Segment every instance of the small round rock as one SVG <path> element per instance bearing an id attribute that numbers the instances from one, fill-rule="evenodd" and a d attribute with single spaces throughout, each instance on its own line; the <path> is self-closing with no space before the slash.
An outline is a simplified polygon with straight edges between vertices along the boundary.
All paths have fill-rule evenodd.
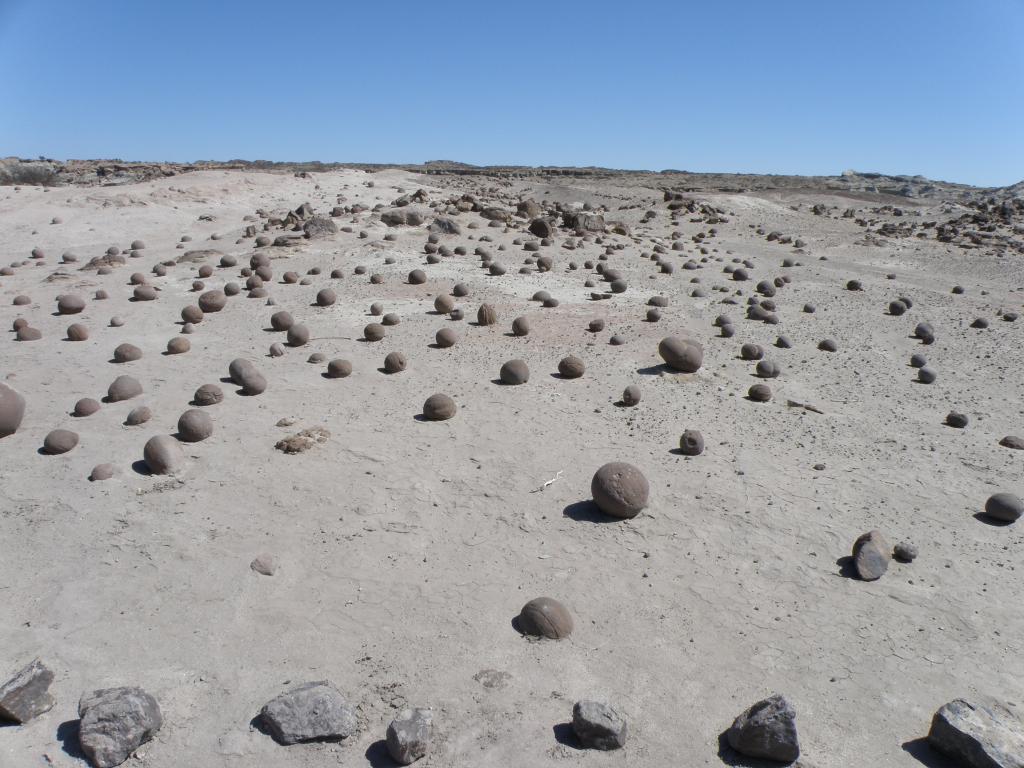
<path id="1" fill-rule="evenodd" d="M 447 420 L 453 417 L 456 413 L 457 407 L 453 399 L 448 395 L 441 393 L 435 393 L 426 400 L 423 406 L 423 414 L 426 419 L 436 421 Z"/>
<path id="2" fill-rule="evenodd" d="M 649 485 L 647 480 L 638 468 L 625 462 L 611 462 L 600 467 L 592 478 L 591 493 L 593 500 L 604 513 L 614 517 L 625 519 L 634 517 L 647 506 L 649 494 Z"/>
<path id="3" fill-rule="evenodd" d="M 539 597 L 529 601 L 523 606 L 518 616 L 518 628 L 525 635 L 557 640 L 566 638 L 571 634 L 574 628 L 574 623 L 571 615 L 567 608 L 560 602 L 550 597 Z"/>

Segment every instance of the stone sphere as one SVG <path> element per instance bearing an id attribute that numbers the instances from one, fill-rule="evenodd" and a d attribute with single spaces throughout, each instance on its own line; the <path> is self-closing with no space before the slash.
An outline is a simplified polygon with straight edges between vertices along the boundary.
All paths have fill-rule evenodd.
<path id="1" fill-rule="evenodd" d="M 436 297 L 434 301 L 434 308 L 437 313 L 442 314 L 447 314 L 453 310 L 455 305 L 454 300 L 452 297 L 446 294 L 441 294 Z"/>
<path id="2" fill-rule="evenodd" d="M 623 462 L 612 462 L 602 466 L 593 477 L 591 485 L 591 494 L 598 507 L 606 514 L 619 518 L 633 518 L 648 505 L 649 484 L 640 470 L 634 466 Z"/>
<path id="3" fill-rule="evenodd" d="M 585 367 L 583 361 L 572 354 L 561 359 L 558 365 L 558 370 L 561 376 L 568 379 L 574 379 L 582 377 L 585 371 Z"/>
<path id="4" fill-rule="evenodd" d="M 123 363 L 135 361 L 141 359 L 142 355 L 141 349 L 134 345 L 129 343 L 122 343 L 115 348 L 113 355 L 113 360 L 117 363 Z"/>
<path id="5" fill-rule="evenodd" d="M 400 318 L 398 314 L 394 313 L 385 313 L 381 319 L 381 324 L 385 326 L 395 326 L 400 324 Z"/>
<path id="6" fill-rule="evenodd" d="M 832 339 L 825 339 L 818 343 L 818 349 L 822 351 L 831 352 L 836 352 L 838 347 L 836 341 Z"/>
<path id="7" fill-rule="evenodd" d="M 918 381 L 923 384 L 933 384 L 937 377 L 936 374 L 931 368 L 923 367 L 918 370 Z"/>
<path id="8" fill-rule="evenodd" d="M 488 326 L 496 324 L 498 319 L 496 311 L 492 305 L 485 303 L 478 308 L 477 318 L 479 325 Z"/>
<path id="9" fill-rule="evenodd" d="M 310 331 L 306 325 L 299 323 L 295 323 L 288 328 L 287 333 L 287 341 L 290 346 L 296 347 L 305 345 L 310 340 Z"/>
<path id="10" fill-rule="evenodd" d="M 788 336 L 781 335 L 776 339 L 775 346 L 779 348 L 788 349 L 792 347 L 792 343 Z"/>
<path id="11" fill-rule="evenodd" d="M 455 345 L 458 340 L 458 335 L 452 328 L 443 328 L 435 333 L 435 341 L 437 346 L 443 348 L 448 348 Z"/>
<path id="12" fill-rule="evenodd" d="M 985 505 L 985 514 L 989 517 L 1000 522 L 1013 523 L 1024 514 L 1024 502 L 1014 494 L 1002 492 L 990 496 Z"/>
<path id="13" fill-rule="evenodd" d="M 897 316 L 901 316 L 907 311 L 908 307 L 903 301 L 895 300 L 889 303 L 888 307 L 890 315 Z"/>
<path id="14" fill-rule="evenodd" d="M 760 346 L 754 343 L 746 343 L 741 346 L 740 355 L 742 359 L 750 361 L 759 360 L 764 357 L 764 351 Z"/>
<path id="15" fill-rule="evenodd" d="M 426 273 L 420 269 L 413 269 L 408 275 L 408 282 L 411 284 L 422 284 L 426 282 L 427 278 Z"/>
<path id="16" fill-rule="evenodd" d="M 148 440 L 144 447 L 143 456 L 151 473 L 160 475 L 171 474 L 181 468 L 185 460 L 185 454 L 179 442 L 169 435 L 156 435 Z"/>
<path id="17" fill-rule="evenodd" d="M 251 396 L 261 394 L 265 391 L 267 384 L 265 379 L 251 362 L 243 358 L 236 358 L 229 366 L 229 376 L 233 382 L 241 388 L 242 394 Z"/>
<path id="18" fill-rule="evenodd" d="M 609 338 L 609 344 L 615 346 L 621 346 L 626 344 L 627 340 L 624 335 L 616 334 Z"/>
<path id="19" fill-rule="evenodd" d="M 659 354 L 668 366 L 675 370 L 688 373 L 696 372 L 702 366 L 703 358 L 703 347 L 695 341 L 678 337 L 666 337 L 660 343 L 658 349 Z"/>
<path id="20" fill-rule="evenodd" d="M 381 340 L 385 337 L 386 333 L 385 327 L 378 323 L 369 323 L 364 328 L 364 338 L 370 342 L 376 342 Z"/>
<path id="21" fill-rule="evenodd" d="M 571 634 L 574 628 L 574 624 L 571 614 L 565 606 L 558 601 L 548 597 L 538 597 L 525 604 L 518 615 L 518 628 L 523 634 L 531 636 L 557 640 L 567 637 Z"/>
<path id="22" fill-rule="evenodd" d="M 27 325 L 24 326 L 18 329 L 16 333 L 16 339 L 19 341 L 34 341 L 42 339 L 42 334 L 40 330 Z"/>
<path id="23" fill-rule="evenodd" d="M 515 336 L 522 337 L 528 335 L 530 331 L 530 325 L 528 320 L 525 316 L 521 316 L 514 319 L 512 325 L 512 331 Z"/>
<path id="24" fill-rule="evenodd" d="M 124 423 L 128 426 L 137 426 L 147 422 L 152 418 L 152 412 L 150 408 L 146 406 L 138 406 L 129 412 Z"/>
<path id="25" fill-rule="evenodd" d="M 453 417 L 456 413 L 457 407 L 453 399 L 448 395 L 441 393 L 435 393 L 426 400 L 423 406 L 423 416 L 429 420 L 447 420 Z"/>
<path id="26" fill-rule="evenodd" d="M 390 352 L 385 358 L 383 367 L 385 372 L 389 374 L 403 372 L 407 366 L 407 361 L 404 355 L 400 352 Z"/>
<path id="27" fill-rule="evenodd" d="M 194 324 L 202 322 L 204 318 L 204 313 L 197 305 L 188 305 L 181 310 L 181 317 L 184 323 L 190 323 Z"/>
<path id="28" fill-rule="evenodd" d="M 274 342 L 276 343 L 271 344 L 268 351 L 269 356 L 276 358 L 285 356 L 286 351 L 284 347 L 281 343 Z"/>
<path id="29" fill-rule="evenodd" d="M 287 331 L 294 323 L 293 317 L 288 311 L 281 310 L 274 313 L 270 319 L 271 327 L 276 331 Z"/>
<path id="30" fill-rule="evenodd" d="M 73 410 L 73 415 L 77 417 L 86 417 L 94 414 L 100 410 L 101 404 L 96 400 L 92 398 L 82 398 L 77 401 Z"/>
<path id="31" fill-rule="evenodd" d="M 178 438 L 185 442 L 199 442 L 211 436 L 213 432 L 213 422 L 207 411 L 191 409 L 182 414 L 178 420 Z"/>
<path id="32" fill-rule="evenodd" d="M 947 416 L 945 422 L 948 426 L 961 429 L 964 428 L 968 425 L 969 421 L 968 417 L 964 414 L 952 410 Z"/>
<path id="33" fill-rule="evenodd" d="M 704 450 L 704 439 L 699 431 L 689 429 L 684 431 L 680 439 L 680 451 L 683 455 L 692 456 L 700 455 Z"/>
<path id="34" fill-rule="evenodd" d="M 218 290 L 211 290 L 200 295 L 198 299 L 198 307 L 205 313 L 213 313 L 221 311 L 226 306 L 227 300 L 227 296 L 224 291 Z"/>
<path id="35" fill-rule="evenodd" d="M 518 359 L 514 359 L 508 361 L 502 365 L 499 373 L 499 377 L 502 383 L 508 385 L 518 385 L 527 383 L 529 379 L 529 369 L 525 361 Z"/>
<path id="36" fill-rule="evenodd" d="M 774 361 L 766 359 L 763 359 L 758 361 L 756 368 L 756 374 L 761 378 L 775 378 L 779 376 L 781 372 L 781 367 Z"/>
<path id="37" fill-rule="evenodd" d="M 142 386 L 138 380 L 130 376 L 124 375 L 120 375 L 109 385 L 107 398 L 109 402 L 118 402 L 130 399 L 142 394 L 143 390 Z"/>
<path id="38" fill-rule="evenodd" d="M 910 365 L 915 368 L 924 368 L 927 364 L 927 360 L 924 355 L 918 354 L 920 353 L 916 353 L 911 356 L 910 361 Z"/>
<path id="39" fill-rule="evenodd" d="M 316 304 L 321 307 L 325 307 L 333 305 L 336 302 L 337 298 L 335 291 L 329 288 L 323 288 L 317 293 L 316 300 Z"/>
<path id="40" fill-rule="evenodd" d="M 637 385 L 628 385 L 624 390 L 622 396 L 622 404 L 629 407 L 635 406 L 641 402 L 642 397 L 641 388 Z"/>
<path id="41" fill-rule="evenodd" d="M 217 404 L 222 402 L 224 396 L 221 388 L 217 384 L 203 384 L 194 392 L 193 403 L 198 406 L 208 406 Z"/>
<path id="42" fill-rule="evenodd" d="M 469 292 L 469 288 L 463 283 L 458 283 L 453 286 L 452 291 L 452 295 L 459 297 L 463 297 L 468 296 Z"/>
<path id="43" fill-rule="evenodd" d="M 383 314 L 384 308 L 382 303 L 378 302 L 373 302 L 370 307 L 369 312 L 372 316 L 379 316 Z"/>
<path id="44" fill-rule="evenodd" d="M 43 449 L 45 453 L 52 455 L 57 455 L 69 452 L 76 447 L 79 441 L 78 435 L 74 432 L 64 429 L 55 429 L 48 433 L 44 439 Z"/>
<path id="45" fill-rule="evenodd" d="M 151 301 L 156 299 L 158 294 L 155 287 L 148 285 L 138 285 L 133 292 L 133 296 L 136 301 Z"/>
<path id="46" fill-rule="evenodd" d="M 748 391 L 748 398 L 755 402 L 766 402 L 770 401 L 772 397 L 772 393 L 769 387 L 764 384 L 753 384 Z"/>
<path id="47" fill-rule="evenodd" d="M 186 353 L 191 349 L 191 343 L 187 338 L 181 336 L 170 339 L 167 345 L 167 352 L 169 355 Z"/>
<path id="48" fill-rule="evenodd" d="M 74 323 L 68 327 L 66 332 L 67 338 L 71 341 L 86 341 L 89 337 L 89 332 L 87 327 L 80 323 Z"/>
<path id="49" fill-rule="evenodd" d="M 82 312 L 85 307 L 85 300 L 80 296 L 73 294 L 66 294 L 58 297 L 57 310 L 60 315 L 76 314 Z"/>
<path id="50" fill-rule="evenodd" d="M 6 437 L 16 432 L 19 428 L 24 417 L 26 402 L 23 396 L 7 384 L 0 382 L 0 438 Z"/>
<path id="51" fill-rule="evenodd" d="M 352 365 L 350 361 L 343 359 L 334 359 L 329 362 L 327 366 L 327 376 L 330 378 L 347 378 L 352 372 Z"/>
<path id="52" fill-rule="evenodd" d="M 597 333 L 603 331 L 605 327 L 605 323 L 604 319 L 599 318 L 591 320 L 588 325 L 588 330 L 593 333 Z"/>
<path id="53" fill-rule="evenodd" d="M 94 467 L 90 474 L 88 479 L 91 481 L 102 481 L 110 479 L 115 475 L 115 465 L 108 463 L 103 463 Z"/>

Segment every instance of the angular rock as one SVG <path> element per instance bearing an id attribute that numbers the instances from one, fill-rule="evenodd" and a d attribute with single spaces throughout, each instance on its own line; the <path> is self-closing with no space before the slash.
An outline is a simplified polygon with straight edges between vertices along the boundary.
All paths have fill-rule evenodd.
<path id="1" fill-rule="evenodd" d="M 409 765 L 427 754 L 433 734 L 433 723 L 432 710 L 425 708 L 407 709 L 401 711 L 397 717 L 388 726 L 386 740 L 388 751 L 393 760 L 402 765 Z"/>
<path id="2" fill-rule="evenodd" d="M 307 682 L 280 695 L 265 704 L 260 713 L 262 722 L 275 740 L 284 745 L 317 740 L 341 740 L 353 735 L 357 729 L 357 720 L 354 710 L 339 691 L 328 681 Z"/>
<path id="3" fill-rule="evenodd" d="M 1019 712 L 1011 708 L 1010 704 L 988 697 L 979 697 L 971 700 L 956 699 L 946 704 L 935 713 L 928 736 L 928 741 L 932 748 L 952 758 L 967 768 L 1024 768 L 1024 723 Z"/>
<path id="4" fill-rule="evenodd" d="M 891 550 L 881 533 L 877 530 L 873 530 L 858 537 L 853 546 L 854 566 L 859 577 L 863 580 L 870 581 L 879 579 L 886 571 L 891 560 Z"/>
<path id="5" fill-rule="evenodd" d="M 50 710 L 55 702 L 48 690 L 55 676 L 40 660 L 36 659 L 26 666 L 0 687 L 0 720 L 6 720 L 21 724 L 25 723 Z"/>
<path id="6" fill-rule="evenodd" d="M 618 749 L 624 746 L 627 735 L 627 724 L 624 718 L 612 707 L 606 703 L 589 700 L 577 701 L 573 708 L 572 729 L 584 748 L 606 750 Z"/>
<path id="7" fill-rule="evenodd" d="M 162 726 L 162 715 L 156 700 L 142 689 L 135 687 L 121 687 L 93 691 L 83 695 L 79 703 L 79 714 L 80 718 L 79 739 L 81 749 L 93 766 L 97 768 L 112 768 L 122 763 L 140 746 L 151 739 Z"/>
<path id="8" fill-rule="evenodd" d="M 307 239 L 318 239 L 325 238 L 338 233 L 338 227 L 330 218 L 321 216 L 312 216 L 303 226 L 303 231 Z"/>
<path id="9" fill-rule="evenodd" d="M 787 763 L 795 761 L 800 755 L 798 737 L 795 722 L 796 713 L 791 704 L 780 694 L 773 695 L 753 705 L 736 719 L 727 732 L 727 740 L 731 747 L 741 754 L 749 757 L 762 758 Z"/>

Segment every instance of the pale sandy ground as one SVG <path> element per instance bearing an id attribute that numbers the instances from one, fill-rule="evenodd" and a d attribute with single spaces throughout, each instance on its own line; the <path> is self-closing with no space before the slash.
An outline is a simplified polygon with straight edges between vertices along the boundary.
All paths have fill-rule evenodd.
<path id="1" fill-rule="evenodd" d="M 938 766 L 919 743 L 936 708 L 954 697 L 985 693 L 1024 705 L 1024 622 L 1020 594 L 1024 524 L 997 528 L 975 518 L 990 493 L 1024 491 L 1021 454 L 996 444 L 1004 434 L 1024 434 L 1024 323 L 999 322 L 996 309 L 1021 309 L 1024 277 L 1021 261 L 909 239 L 885 248 L 854 246 L 863 231 L 849 220 L 811 216 L 814 201 L 868 209 L 869 203 L 810 195 L 704 197 L 734 214 L 709 247 L 755 261 L 754 280 L 790 273 L 793 283 L 777 294 L 781 326 L 744 321 L 742 308 L 689 297 L 691 277 L 737 289 L 715 261 L 699 272 L 657 273 L 632 240 L 608 262 L 629 274 L 630 290 L 606 302 L 589 302 L 585 270 L 566 271 L 568 260 L 597 259 L 600 244 L 570 253 L 554 246 L 556 269 L 520 276 L 522 230 L 490 229 L 477 214 L 461 214 L 463 234 L 444 241 L 472 249 L 486 232 L 510 274 L 489 278 L 471 255 L 428 267 L 429 283 L 410 287 L 404 275 L 424 262 L 425 229 L 400 229 L 395 244 L 369 212 L 351 226 L 370 231 L 274 250 L 272 296 L 322 339 L 271 360 L 266 302 L 239 296 L 199 326 L 186 356 L 161 355 L 191 294 L 196 265 L 172 267 L 155 302 L 132 303 L 128 275 L 180 255 L 179 236 L 248 260 L 253 241 L 236 246 L 245 214 L 309 202 L 326 214 L 339 194 L 371 206 L 422 186 L 435 198 L 453 193 L 402 171 L 369 175 L 351 170 L 304 179 L 263 173 L 203 172 L 120 188 L 0 189 L 0 264 L 24 259 L 39 245 L 48 258 L 1 279 L 0 326 L 24 315 L 45 337 L 36 343 L 4 341 L 1 374 L 29 400 L 23 428 L 0 443 L 4 471 L 0 505 L 0 678 L 39 656 L 56 671 L 56 707 L 27 726 L 0 728 L 0 766 L 77 765 L 71 725 L 83 690 L 139 684 L 161 702 L 165 726 L 129 765 L 259 767 L 389 765 L 378 742 L 398 706 L 433 706 L 439 735 L 425 766 L 720 766 L 719 736 L 742 709 L 774 690 L 795 703 L 805 766 Z M 344 743 L 281 747 L 249 725 L 263 703 L 293 683 L 329 678 L 359 706 L 362 731 Z M 219 381 L 237 355 L 253 359 L 270 382 L 265 395 L 243 398 L 227 383 L 210 440 L 185 447 L 190 463 L 178 479 L 149 477 L 132 470 L 151 434 L 171 433 L 199 384 Z M 598 466 L 613 459 L 636 463 L 650 479 L 653 503 L 633 521 L 597 522 L 575 513 Z M 555 738 L 577 698 L 608 697 L 629 716 L 629 743 L 618 753 L 583 752 Z M 920 547 L 920 558 L 871 583 L 845 578 L 838 563 L 858 535 L 872 528 Z M 635 226 L 646 207 L 658 207 L 658 219 L 633 234 L 666 236 L 671 228 L 658 190 L 636 183 L 603 190 L 569 180 L 549 189 L 551 199 L 643 204 L 623 216 Z M 530 642 L 510 626 L 522 603 L 541 594 L 565 601 L 576 617 L 576 632 L 564 642 Z M 85 260 L 140 237 L 148 244 L 143 256 L 105 276 L 70 268 L 71 279 L 48 281 L 65 249 Z M 458 280 L 468 283 L 467 322 L 483 299 L 496 304 L 502 322 L 493 330 L 432 315 L 432 297 Z M 742 342 L 757 341 L 785 368 L 769 405 L 747 401 L 754 366 L 737 358 Z M 688 334 L 705 344 L 704 368 L 692 376 L 661 373 L 656 343 L 667 334 Z M 146 393 L 81 420 L 68 414 L 80 396 L 100 397 L 121 372 L 139 377 Z M 276 440 L 304 426 L 329 428 L 329 442 L 295 457 L 274 450 Z M 381 344 L 357 341 L 375 299 L 403 318 Z M 761 224 L 807 240 L 804 268 L 781 269 L 793 247 L 764 242 L 747 224 Z M 434 391 L 450 393 L 461 409 L 452 421 L 428 424 L 414 418 Z M 74 428 L 82 442 L 63 457 L 37 453 L 48 430 Z M 351 378 L 331 381 L 306 359 L 314 350 L 353 361 Z M 533 375 L 525 387 L 492 384 L 503 360 L 527 359 Z M 708 450 L 693 460 L 672 453 L 684 428 L 702 430 Z M 80 317 L 55 317 L 56 295 L 74 290 L 89 299 Z M 571 352 L 585 359 L 587 374 L 574 382 L 553 377 L 559 358 Z M 932 387 L 916 384 L 908 356 L 923 351 L 940 377 Z M 643 323 L 646 299 L 659 292 L 672 300 L 660 324 Z M 109 363 L 113 348 L 126 340 L 144 349 L 143 360 L 125 365 Z M 406 352 L 410 369 L 390 377 L 377 370 L 392 349 Z M 258 576 L 248 563 L 265 550 L 282 562 L 277 576 Z M 934 322 L 939 341 L 927 348 L 907 336 L 921 319 Z M 448 350 L 430 348 L 436 329 L 457 326 L 463 341 Z M 642 385 L 644 400 L 635 410 L 613 405 L 629 382 Z M 324 268 L 310 286 L 280 284 L 280 273 Z M 126 412 L 143 403 L 155 413 L 147 426 L 123 427 Z M 883 314 L 888 302 L 905 292 L 916 304 L 903 318 Z M 322 286 L 335 286 L 341 300 L 327 310 L 309 306 Z M 535 331 L 524 339 L 505 335 L 515 315 L 529 315 Z M 735 318 L 737 335 L 723 340 L 710 323 L 722 311 Z M 89 483 L 90 469 L 103 461 L 119 466 L 115 480 Z M 84 344 L 62 340 L 70 322 L 85 322 L 93 334 Z M 485 669 L 508 673 L 503 687 L 486 688 L 473 677 Z M 544 310 L 527 299 L 542 286 L 563 302 Z M 971 416 L 966 431 L 942 426 L 951 408 Z M 351 272 L 359 263 L 388 276 L 380 287 Z M 823 416 L 785 407 L 786 397 L 816 404 Z M 235 269 L 217 269 L 208 287 L 239 279 Z M 585 331 L 592 316 L 609 319 L 604 333 Z M 790 351 L 770 346 L 780 331 L 794 339 Z M 839 341 L 835 355 L 815 349 L 825 336 Z M 967 328 L 976 315 L 991 319 L 988 331 Z M 850 277 L 865 282 L 862 294 L 842 289 Z M 541 201 L 541 181 L 518 183 Z M 686 237 L 708 226 L 683 218 Z M 628 346 L 608 346 L 611 333 L 626 334 Z M 23 292 L 34 304 L 10 305 Z"/>

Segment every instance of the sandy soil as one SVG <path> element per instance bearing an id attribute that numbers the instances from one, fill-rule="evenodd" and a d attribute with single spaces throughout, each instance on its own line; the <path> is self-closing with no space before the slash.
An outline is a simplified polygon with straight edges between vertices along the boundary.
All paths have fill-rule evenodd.
<path id="1" fill-rule="evenodd" d="M 215 269 L 207 288 L 236 280 L 254 249 L 242 216 L 309 203 L 326 216 L 339 194 L 370 207 L 423 187 L 433 201 L 462 193 L 457 182 L 401 172 L 334 172 L 305 179 L 281 174 L 207 171 L 122 187 L 0 189 L 0 264 L 25 260 L 36 246 L 47 254 L 0 279 L 0 326 L 25 316 L 44 336 L 39 342 L 4 341 L 2 376 L 29 401 L 22 428 L 0 442 L 4 477 L 0 507 L 0 679 L 39 655 L 55 671 L 56 707 L 27 726 L 0 728 L 0 766 L 81 765 L 73 732 L 78 696 L 91 688 L 137 684 L 157 696 L 166 724 L 133 763 L 154 768 L 389 765 L 379 740 L 398 707 L 432 706 L 439 734 L 423 766 L 720 765 L 719 736 L 741 710 L 774 690 L 796 706 L 805 767 L 939 765 L 922 745 L 933 711 L 954 697 L 983 693 L 1024 704 L 1024 615 L 1019 607 L 1024 525 L 996 527 L 976 517 L 990 493 L 1024 491 L 1021 453 L 997 445 L 1005 434 L 1024 434 L 1024 322 L 1000 322 L 996 310 L 1020 310 L 1024 297 L 1022 260 L 913 238 L 862 247 L 863 228 L 839 215 L 846 206 L 867 212 L 873 203 L 808 192 L 700 195 L 726 212 L 702 270 L 662 274 L 640 254 L 678 229 L 688 247 L 672 259 L 701 258 L 689 236 L 710 227 L 685 215 L 673 226 L 656 182 L 504 181 L 496 198 L 591 203 L 633 226 L 607 263 L 628 275 L 628 291 L 594 303 L 582 281 L 598 275 L 566 264 L 599 259 L 603 245 L 541 248 L 557 260 L 552 272 L 519 275 L 526 221 L 495 229 L 476 213 L 461 213 L 462 234 L 441 239 L 470 253 L 424 265 L 425 227 L 385 228 L 371 211 L 334 220 L 354 231 L 288 248 L 272 248 L 275 308 L 241 294 L 198 326 L 185 355 L 161 354 L 180 326 L 199 264 L 180 263 L 158 278 L 150 268 L 192 247 L 237 255 L 240 267 Z M 362 731 L 343 743 L 281 747 L 250 724 L 262 705 L 292 683 L 329 678 L 358 705 Z M 172 479 L 139 472 L 145 440 L 169 432 L 202 383 L 223 386 L 212 438 L 186 446 L 188 466 Z M 613 459 L 635 463 L 651 481 L 651 506 L 632 521 L 608 521 L 586 505 L 593 471 Z M 561 735 L 575 699 L 608 697 L 629 717 L 629 743 L 618 754 L 581 751 Z M 857 536 L 876 527 L 890 540 L 915 542 L 921 555 L 871 583 L 849 578 L 841 562 Z M 543 594 L 562 600 L 576 616 L 576 631 L 565 641 L 530 641 L 510 625 L 525 601 Z M 745 399 L 754 368 L 737 353 L 750 340 L 784 367 L 767 405 Z M 662 368 L 657 343 L 667 335 L 687 335 L 705 344 L 704 366 L 691 376 Z M 755 281 L 785 274 L 793 280 L 775 296 L 781 323 L 774 327 L 742 317 Z M 100 398 L 122 372 L 139 378 L 145 394 L 83 419 L 69 415 L 79 397 Z M 314 341 L 271 359 L 269 316 L 284 308 L 311 328 Z M 254 361 L 270 383 L 265 394 L 246 398 L 221 380 L 239 355 Z M 148 247 L 110 275 L 78 270 L 88 259 L 139 238 Z M 433 313 L 433 298 L 460 280 L 471 288 L 462 323 Z M 276 451 L 277 439 L 316 425 L 331 431 L 329 441 L 297 456 Z M 380 344 L 359 340 L 374 300 L 402 317 Z M 438 390 L 454 397 L 460 412 L 447 423 L 417 420 L 424 399 Z M 60 457 L 39 453 L 46 433 L 60 426 L 80 433 L 80 445 Z M 494 384 L 501 363 L 515 356 L 528 361 L 532 379 L 520 388 Z M 353 361 L 353 376 L 334 381 L 306 359 L 315 351 Z M 472 254 L 483 234 L 509 274 L 490 278 Z M 127 277 L 138 270 L 160 289 L 158 301 L 134 303 Z M 673 452 L 686 427 L 702 431 L 707 451 L 694 459 Z M 81 316 L 56 316 L 56 296 L 72 291 L 88 298 Z M 939 376 L 932 386 L 918 385 L 908 359 L 922 351 Z M 753 282 L 740 284 L 721 271 L 734 258 L 753 260 Z M 588 369 L 578 381 L 556 377 L 558 360 L 579 355 Z M 750 224 L 804 239 L 804 252 L 765 240 Z M 143 348 L 142 360 L 117 366 L 110 354 L 123 341 Z M 409 370 L 392 376 L 378 371 L 388 351 L 405 352 Z M 645 323 L 646 300 L 657 293 L 670 298 L 660 323 Z M 275 576 L 258 576 L 248 564 L 265 551 L 281 563 Z M 934 323 L 939 339 L 927 348 L 909 335 L 922 319 Z M 471 325 L 482 300 L 496 305 L 498 327 Z M 145 426 L 123 426 L 127 411 L 144 403 L 155 415 Z M 307 286 L 280 283 L 281 273 L 323 268 Z M 455 326 L 462 340 L 450 349 L 433 348 L 434 333 Z M 88 324 L 92 338 L 76 344 L 63 339 L 71 321 Z M 735 319 L 736 337 L 721 338 L 711 323 L 722 312 Z M 91 468 L 106 461 L 119 467 L 114 480 L 89 482 Z M 631 382 L 644 390 L 636 409 L 614 405 Z M 317 291 L 330 284 L 340 296 L 331 308 L 310 306 Z M 940 203 L 900 201 L 905 211 L 933 218 Z M 507 333 L 515 316 L 528 315 L 534 332 L 521 339 Z M 884 311 L 902 293 L 915 303 L 901 318 Z M 550 310 L 528 300 L 543 287 L 562 303 Z M 965 431 L 942 424 L 954 408 L 972 418 Z M 426 269 L 426 285 L 406 284 L 408 271 Z M 838 206 L 829 217 L 811 215 L 815 202 Z M 823 414 L 787 407 L 787 399 L 814 404 Z M 816 349 L 827 336 L 839 342 L 835 354 Z M 595 316 L 608 320 L 603 333 L 586 331 Z M 780 332 L 792 338 L 793 349 L 772 346 Z M 79 254 L 78 264 L 58 264 L 67 249 Z M 696 275 L 709 297 L 690 297 Z M 976 316 L 991 320 L 985 331 L 968 327 Z M 739 289 L 738 305 L 720 303 Z"/>

